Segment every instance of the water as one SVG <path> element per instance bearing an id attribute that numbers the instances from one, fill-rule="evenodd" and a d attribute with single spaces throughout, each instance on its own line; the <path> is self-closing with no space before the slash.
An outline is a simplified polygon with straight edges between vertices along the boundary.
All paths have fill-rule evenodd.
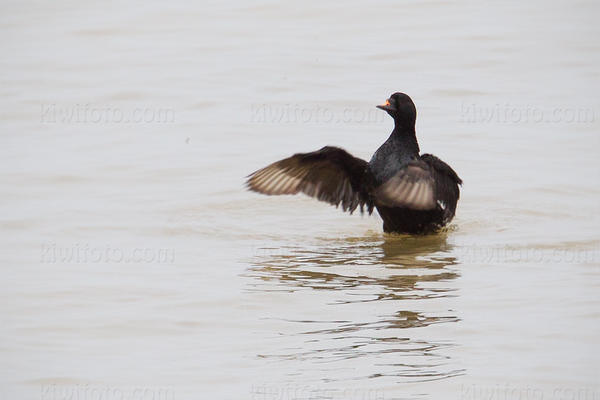
<path id="1" fill-rule="evenodd" d="M 49 3 L 4 2 L 1 15 L 2 213 L 2 261 L 0 349 L 0 399 L 480 399 L 599 399 L 600 273 L 598 129 L 600 125 L 598 4 L 592 1 L 483 4 L 460 2 L 305 4 L 189 2 L 93 3 L 60 1 Z M 276 159 L 331 144 L 367 159 L 387 137 L 393 122 L 374 107 L 396 90 L 410 94 L 418 107 L 417 131 L 421 147 L 451 164 L 465 181 L 455 220 L 445 233 L 424 237 L 383 235 L 380 218 L 347 214 L 306 197 L 267 197 L 243 191 L 244 176 Z"/>

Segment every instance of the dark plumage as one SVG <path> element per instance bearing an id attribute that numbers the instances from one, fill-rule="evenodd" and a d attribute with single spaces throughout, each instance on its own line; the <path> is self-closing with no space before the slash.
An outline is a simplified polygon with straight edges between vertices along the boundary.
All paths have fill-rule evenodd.
<path id="1" fill-rule="evenodd" d="M 394 93 L 384 104 L 376 106 L 387 112 L 394 119 L 395 125 L 393 132 L 383 145 L 375 152 L 370 162 L 354 157 L 341 148 L 327 146 L 317 151 L 309 153 L 300 153 L 274 163 L 249 175 L 247 185 L 250 190 L 269 195 L 296 194 L 300 192 L 337 206 L 351 213 L 359 206 L 362 213 L 366 209 L 370 215 L 376 207 L 384 223 L 384 232 L 417 233 L 432 232 L 447 224 L 454 216 L 459 194 L 459 186 L 463 182 L 450 166 L 431 154 L 420 155 L 415 132 L 416 109 L 410 97 L 402 93 Z"/>

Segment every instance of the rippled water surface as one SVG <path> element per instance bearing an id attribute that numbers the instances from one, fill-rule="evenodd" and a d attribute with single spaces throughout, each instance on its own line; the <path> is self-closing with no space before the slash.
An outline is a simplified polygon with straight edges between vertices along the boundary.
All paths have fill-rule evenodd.
<path id="1" fill-rule="evenodd" d="M 0 398 L 5 399 L 574 399 L 600 399 L 600 275 L 599 50 L 598 4 L 592 1 L 479 4 L 465 2 L 281 3 L 271 2 L 13 2 L 1 4 L 1 177 Z M 393 122 L 374 107 L 396 90 L 409 93 L 418 108 L 417 131 L 421 147 L 450 163 L 465 181 L 456 218 L 445 231 L 429 236 L 384 235 L 379 216 L 349 215 L 307 197 L 266 197 L 244 191 L 244 176 L 270 162 L 291 154 L 335 144 L 366 160 L 388 136 Z"/>

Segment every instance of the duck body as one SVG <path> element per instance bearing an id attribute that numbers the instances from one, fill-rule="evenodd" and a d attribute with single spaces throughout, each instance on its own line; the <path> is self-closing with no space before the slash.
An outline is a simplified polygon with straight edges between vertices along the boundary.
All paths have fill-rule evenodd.
<path id="1" fill-rule="evenodd" d="M 422 234 L 433 232 L 446 225 L 454 217 L 462 181 L 450 166 L 431 154 L 421 155 L 415 132 L 416 109 L 411 99 L 403 93 L 395 93 L 382 105 L 378 106 L 394 118 L 395 126 L 390 136 L 379 148 L 368 162 L 352 156 L 344 150 L 330 145 L 312 153 L 300 153 L 272 164 L 250 175 L 246 185 L 251 190 L 270 195 L 303 193 L 334 205 L 341 206 L 343 210 L 352 212 L 359 206 L 362 213 L 365 207 L 370 215 L 375 207 L 383 221 L 383 231 L 388 232 Z"/>
<path id="2" fill-rule="evenodd" d="M 454 178 L 443 169 L 437 169 L 432 165 L 434 162 L 430 155 L 425 155 L 425 160 L 421 157 L 414 160 L 425 162 L 429 167 L 437 179 L 436 185 L 443 186 L 436 191 L 436 203 L 434 208 L 424 210 L 407 207 L 397 206 L 386 206 L 375 201 L 375 206 L 379 214 L 383 221 L 383 230 L 386 232 L 391 232 L 415 234 L 431 233 L 443 227 L 453 219 L 455 212 L 459 196 L 458 183 Z"/>
<path id="3" fill-rule="evenodd" d="M 388 232 L 393 232 L 417 234 L 433 232 L 446 225 L 454 217 L 459 194 L 458 186 L 463 182 L 448 165 L 433 155 L 428 154 L 420 155 L 419 148 L 414 129 L 410 129 L 411 123 L 407 124 L 398 124 L 388 139 L 374 154 L 369 163 L 368 174 L 372 175 L 375 188 L 380 187 L 409 166 L 413 165 L 421 167 L 429 172 L 433 178 L 435 207 L 430 209 L 416 209 L 409 207 L 401 207 L 387 206 L 375 200 L 375 206 L 383 222 L 383 231 Z"/>

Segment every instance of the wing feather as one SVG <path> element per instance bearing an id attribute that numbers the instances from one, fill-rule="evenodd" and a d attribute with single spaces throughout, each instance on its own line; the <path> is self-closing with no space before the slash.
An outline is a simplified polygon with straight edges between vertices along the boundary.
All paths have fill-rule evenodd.
<path id="1" fill-rule="evenodd" d="M 334 147 L 327 146 L 317 151 L 309 153 L 300 153 L 273 163 L 249 175 L 246 184 L 250 190 L 269 195 L 297 194 L 301 192 L 307 195 L 336 206 L 341 206 L 343 210 L 353 212 L 359 205 L 362 212 L 365 205 L 370 215 L 374 206 L 370 191 L 370 175 L 367 162 L 361 159 L 354 157 L 342 149 Z"/>
<path id="2" fill-rule="evenodd" d="M 430 154 L 422 154 L 421 160 L 429 165 L 435 180 L 435 194 L 436 202 L 444 214 L 444 221 L 450 221 L 454 216 L 457 203 L 460 195 L 459 185 L 463 184 L 461 179 L 453 169 L 447 164 L 435 156 Z"/>
<path id="3" fill-rule="evenodd" d="M 391 178 L 375 189 L 375 198 L 379 204 L 390 207 L 401 207 L 419 210 L 427 210 L 434 209 L 436 205 L 434 193 L 434 180 L 432 174 L 428 165 L 415 160 L 399 171 Z"/>

